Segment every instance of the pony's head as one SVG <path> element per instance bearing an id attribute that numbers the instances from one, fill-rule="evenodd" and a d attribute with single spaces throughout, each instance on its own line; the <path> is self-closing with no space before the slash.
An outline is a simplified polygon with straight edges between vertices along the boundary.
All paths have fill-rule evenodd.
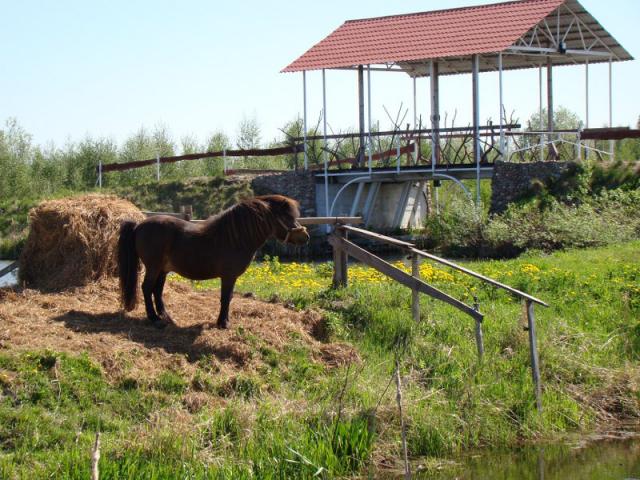
<path id="1" fill-rule="evenodd" d="M 272 233 L 274 237 L 282 243 L 296 245 L 304 245 L 309 241 L 310 237 L 306 228 L 298 223 L 298 219 L 300 215 L 298 202 L 290 198 L 280 195 L 267 195 L 256 198 L 268 204 L 273 219 L 272 226 Z"/>

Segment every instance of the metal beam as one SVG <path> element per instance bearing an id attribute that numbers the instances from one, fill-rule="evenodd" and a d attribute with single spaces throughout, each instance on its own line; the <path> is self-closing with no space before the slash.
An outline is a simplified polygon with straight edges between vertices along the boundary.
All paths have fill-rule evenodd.
<path id="1" fill-rule="evenodd" d="M 501 51 L 498 56 L 499 72 L 499 108 L 500 130 L 500 155 L 504 161 L 505 146 L 504 125 L 506 121 L 504 113 L 503 88 L 503 56 Z"/>
<path id="2" fill-rule="evenodd" d="M 548 121 L 547 129 L 549 132 L 554 132 L 554 116 L 553 93 L 553 66 L 552 61 L 548 56 L 547 61 L 547 123 Z M 550 144 L 549 153 L 550 158 L 555 159 L 554 150 Z M 551 133 L 550 133 L 548 139 L 549 142 L 552 142 L 552 137 Z"/>
<path id="3" fill-rule="evenodd" d="M 329 198 L 328 175 L 328 159 L 327 126 L 326 92 L 326 72 L 324 68 L 322 71 L 322 84 L 323 106 L 323 149 L 324 171 L 324 177 L 325 209 L 325 215 L 329 215 Z"/>
<path id="4" fill-rule="evenodd" d="M 540 47 L 528 47 L 513 45 L 506 50 L 515 53 L 528 53 L 545 55 L 550 54 L 557 54 L 564 57 L 571 56 L 579 56 L 598 57 L 607 58 L 611 56 L 611 53 L 607 52 L 589 50 L 567 49 L 565 54 L 561 54 L 556 48 Z"/>
<path id="5" fill-rule="evenodd" d="M 359 138 L 360 144 L 357 156 L 356 157 L 356 167 L 360 167 L 364 163 L 365 149 L 365 113 L 364 90 L 364 68 L 361 64 L 358 68 L 358 85 L 359 127 Z"/>
<path id="6" fill-rule="evenodd" d="M 476 206 L 479 207 L 481 199 L 480 194 L 480 162 L 481 156 L 480 147 L 481 149 L 479 131 L 480 119 L 480 114 L 479 110 L 480 106 L 479 93 L 479 55 L 474 55 L 472 58 L 472 82 L 473 104 L 473 144 L 474 158 L 476 165 Z"/>
<path id="7" fill-rule="evenodd" d="M 308 154 L 307 135 L 308 131 L 307 126 L 307 92 L 306 71 L 303 71 L 303 127 L 304 149 L 304 171 L 308 170 Z"/>

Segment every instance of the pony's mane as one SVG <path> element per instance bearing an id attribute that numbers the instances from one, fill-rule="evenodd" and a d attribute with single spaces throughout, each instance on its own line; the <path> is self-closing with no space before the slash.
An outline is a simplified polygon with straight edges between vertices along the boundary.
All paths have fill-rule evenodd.
<path id="1" fill-rule="evenodd" d="M 263 239 L 268 237 L 273 229 L 273 223 L 280 217 L 292 215 L 296 218 L 300 215 L 297 202 L 281 195 L 270 195 L 251 198 L 243 201 L 208 219 L 205 224 L 205 229 L 227 246 L 236 245 L 245 248 L 255 247 L 256 239 Z M 274 200 L 284 207 L 275 211 L 270 200 Z"/>

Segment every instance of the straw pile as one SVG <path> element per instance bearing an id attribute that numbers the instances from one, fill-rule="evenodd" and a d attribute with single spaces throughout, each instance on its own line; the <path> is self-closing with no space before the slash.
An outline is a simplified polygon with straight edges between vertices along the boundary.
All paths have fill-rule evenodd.
<path id="1" fill-rule="evenodd" d="M 30 211 L 30 232 L 20 260 L 19 282 L 30 287 L 45 290 L 58 290 L 70 287 L 82 286 L 106 276 L 117 274 L 117 256 L 116 247 L 121 220 L 143 221 L 144 216 L 138 208 L 128 201 L 109 195 L 90 194 L 83 196 L 44 202 Z"/>

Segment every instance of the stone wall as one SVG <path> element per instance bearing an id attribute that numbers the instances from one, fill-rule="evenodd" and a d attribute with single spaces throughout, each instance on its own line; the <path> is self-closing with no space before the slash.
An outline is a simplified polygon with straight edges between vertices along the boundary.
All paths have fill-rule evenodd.
<path id="1" fill-rule="evenodd" d="M 527 163 L 516 163 L 496 161 L 494 168 L 494 172 L 492 183 L 491 213 L 500 213 L 506 210 L 508 204 L 513 202 L 530 192 L 531 187 L 534 180 L 545 182 L 550 179 L 557 179 L 567 171 L 571 164 L 570 162 L 557 162 L 551 161 Z"/>
<path id="2" fill-rule="evenodd" d="M 315 185 L 314 174 L 311 172 L 295 172 L 286 172 L 272 173 L 260 175 L 252 179 L 251 184 L 253 190 L 257 195 L 276 194 L 281 194 L 296 199 L 300 204 L 301 216 L 306 217 L 311 217 L 316 216 L 315 199 Z"/>

